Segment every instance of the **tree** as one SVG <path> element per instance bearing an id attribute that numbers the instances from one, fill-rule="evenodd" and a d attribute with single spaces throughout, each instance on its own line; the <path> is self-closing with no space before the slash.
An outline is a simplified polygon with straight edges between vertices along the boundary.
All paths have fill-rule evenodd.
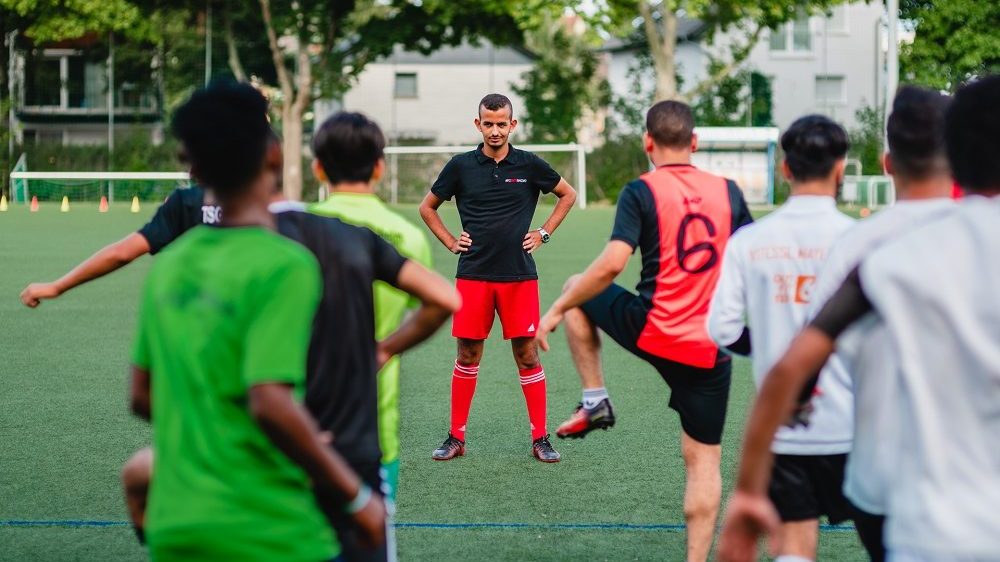
<path id="1" fill-rule="evenodd" d="M 655 100 L 675 99 L 690 101 L 699 98 L 737 70 L 746 59 L 767 29 L 772 29 L 798 16 L 802 10 L 811 11 L 827 10 L 843 0 L 603 0 L 597 18 L 597 23 L 618 36 L 630 36 L 639 31 L 648 47 L 652 59 L 656 77 Z M 682 92 L 678 83 L 675 55 L 678 38 L 678 24 L 681 17 L 700 20 L 705 26 L 706 40 L 712 41 L 724 33 L 728 60 L 721 60 L 703 81 Z"/>
<path id="2" fill-rule="evenodd" d="M 521 41 L 523 29 L 538 25 L 544 14 L 561 11 L 564 2 L 539 0 L 470 0 L 459 2 L 448 0 L 355 0 L 258 0 L 263 26 L 275 73 L 276 92 L 272 100 L 280 113 L 285 154 L 284 189 L 289 198 L 297 199 L 301 196 L 303 176 L 301 165 L 303 133 L 303 115 L 314 100 L 340 94 L 347 89 L 368 63 L 389 55 L 398 44 L 427 54 L 443 45 L 456 45 L 467 39 L 487 38 L 499 44 L 516 44 Z"/>
<path id="3" fill-rule="evenodd" d="M 900 0 L 900 16 L 914 25 L 915 36 L 912 43 L 903 45 L 901 49 L 901 75 L 904 81 L 925 85 L 944 90 L 954 91 L 964 83 L 978 76 L 1000 72 L 1000 3 L 986 0 Z"/>
<path id="4" fill-rule="evenodd" d="M 756 127 L 773 126 L 772 108 L 773 104 L 770 80 L 759 72 L 742 70 L 721 80 L 715 88 L 695 101 L 692 107 L 696 122 L 702 126 L 752 126 Z"/>
<path id="5" fill-rule="evenodd" d="M 609 95 L 607 82 L 596 77 L 599 61 L 589 36 L 576 32 L 570 28 L 571 20 L 550 16 L 539 28 L 526 33 L 525 47 L 537 56 L 532 69 L 522 75 L 523 85 L 512 85 L 512 90 L 523 98 L 525 119 L 530 125 L 529 137 L 535 142 L 575 142 L 578 124 L 587 111 L 606 105 Z"/>

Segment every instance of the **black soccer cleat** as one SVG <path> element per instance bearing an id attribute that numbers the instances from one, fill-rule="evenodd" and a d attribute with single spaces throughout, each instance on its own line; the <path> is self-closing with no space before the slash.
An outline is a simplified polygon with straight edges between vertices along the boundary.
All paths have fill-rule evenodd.
<path id="1" fill-rule="evenodd" d="M 438 461 L 450 460 L 459 456 L 464 456 L 465 450 L 465 442 L 456 438 L 450 433 L 446 439 L 439 448 L 435 449 L 432 454 L 432 459 Z"/>
<path id="2" fill-rule="evenodd" d="M 561 456 L 552 446 L 547 435 L 533 441 L 532 446 L 532 455 L 541 462 L 550 463 L 560 462 Z"/>
<path id="3" fill-rule="evenodd" d="M 580 402 L 572 417 L 558 427 L 556 435 L 560 438 L 582 438 L 595 429 L 607 430 L 615 425 L 615 416 L 609 399 L 605 398 L 600 401 L 593 409 L 587 409 Z"/>

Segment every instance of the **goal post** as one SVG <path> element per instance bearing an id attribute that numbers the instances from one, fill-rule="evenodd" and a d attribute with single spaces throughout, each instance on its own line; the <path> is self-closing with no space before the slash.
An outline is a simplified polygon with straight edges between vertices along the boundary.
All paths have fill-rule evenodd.
<path id="1" fill-rule="evenodd" d="M 163 200 L 174 188 L 190 186 L 189 174 L 182 172 L 80 172 L 36 171 L 14 170 L 10 175 L 13 185 L 18 186 L 13 192 L 14 202 L 28 203 L 33 196 L 42 201 L 56 201 L 65 196 L 75 201 L 97 201 L 102 197 L 106 197 L 112 204 L 116 198 L 129 201 L 133 196 L 143 200 Z"/>
<path id="2" fill-rule="evenodd" d="M 444 166 L 453 155 L 474 150 L 478 146 L 448 145 L 446 146 L 389 146 L 385 148 L 387 171 L 385 177 L 378 187 L 379 194 L 387 201 L 392 204 L 420 202 L 431 186 Z M 541 154 L 576 190 L 578 194 L 577 203 L 580 208 L 586 208 L 587 202 L 586 175 L 586 150 L 584 146 L 576 143 L 567 144 L 533 144 L 517 145 L 518 149 Z"/>

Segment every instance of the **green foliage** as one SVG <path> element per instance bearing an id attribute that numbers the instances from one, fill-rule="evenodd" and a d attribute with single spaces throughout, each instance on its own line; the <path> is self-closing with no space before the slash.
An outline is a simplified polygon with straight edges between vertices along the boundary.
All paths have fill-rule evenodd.
<path id="1" fill-rule="evenodd" d="M 184 171 L 177 159 L 178 148 L 174 139 L 168 136 L 166 140 L 158 146 L 153 145 L 148 133 L 135 133 L 119 136 L 116 140 L 113 161 L 109 161 L 107 145 L 64 145 L 59 142 L 30 142 L 17 148 L 16 154 L 26 153 L 28 169 L 32 171 L 93 171 L 124 170 L 140 172 L 149 171 Z"/>
<path id="2" fill-rule="evenodd" d="M 143 19 L 136 4 L 127 0 L 0 0 L 0 10 L 6 10 L 21 17 L 25 26 L 21 31 L 35 42 L 44 42 L 78 38 L 90 33 L 121 32 L 134 37 L 148 36 L 152 29 Z"/>
<path id="3" fill-rule="evenodd" d="M 642 137 L 638 135 L 624 135 L 606 139 L 602 145 L 594 149 L 587 157 L 587 169 L 588 189 L 595 195 L 594 199 L 603 199 L 614 202 L 625 185 L 650 169 L 650 163 L 642 145 Z"/>
<path id="4" fill-rule="evenodd" d="M 978 76 L 1000 72 L 1000 2 L 993 0 L 900 0 L 900 16 L 914 25 L 915 37 L 912 43 L 902 45 L 900 54 L 901 76 L 903 81 L 925 85 L 944 90 L 954 91 L 965 82 Z"/>
<path id="5" fill-rule="evenodd" d="M 851 146 L 849 153 L 849 158 L 856 158 L 861 162 L 863 175 L 879 175 L 883 173 L 881 160 L 883 152 L 884 132 L 884 110 L 879 107 L 868 106 L 859 109 L 856 113 L 857 127 L 849 130 L 849 138 Z"/>
<path id="6" fill-rule="evenodd" d="M 607 81 L 595 79 L 599 61 L 586 38 L 573 33 L 558 19 L 550 16 L 539 29 L 526 33 L 526 47 L 537 55 L 533 68 L 522 75 L 524 82 L 523 86 L 512 85 L 512 90 L 523 98 L 525 106 L 524 119 L 529 125 L 529 137 L 531 141 L 558 143 L 575 141 L 577 126 L 587 110 L 606 105 L 610 94 Z"/>
<path id="7" fill-rule="evenodd" d="M 773 126 L 772 109 L 773 105 L 770 79 L 756 71 L 742 71 L 721 80 L 714 90 L 698 99 L 692 106 L 696 122 L 701 126 Z"/>

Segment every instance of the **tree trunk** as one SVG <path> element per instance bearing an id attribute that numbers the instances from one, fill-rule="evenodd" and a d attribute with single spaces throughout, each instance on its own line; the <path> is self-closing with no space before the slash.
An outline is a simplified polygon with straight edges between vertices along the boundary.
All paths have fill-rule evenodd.
<path id="1" fill-rule="evenodd" d="M 303 135 L 303 129 L 302 114 L 296 110 L 296 104 L 286 103 L 282 109 L 283 158 L 284 162 L 283 173 L 283 192 L 288 199 L 301 201 L 303 186 L 302 157 Z"/>
<path id="2" fill-rule="evenodd" d="M 232 28 L 232 9 L 229 0 L 224 3 L 224 36 L 227 47 L 227 62 L 237 81 L 242 82 L 247 81 L 247 77 L 240 58 Z"/>
<path id="3" fill-rule="evenodd" d="M 679 98 L 677 87 L 675 55 L 676 51 L 678 19 L 669 2 L 663 2 L 659 8 L 661 25 L 658 25 L 652 9 L 647 0 L 640 0 L 639 5 L 640 13 L 643 18 L 643 28 L 653 60 L 656 78 L 655 101 L 660 101 Z"/>

